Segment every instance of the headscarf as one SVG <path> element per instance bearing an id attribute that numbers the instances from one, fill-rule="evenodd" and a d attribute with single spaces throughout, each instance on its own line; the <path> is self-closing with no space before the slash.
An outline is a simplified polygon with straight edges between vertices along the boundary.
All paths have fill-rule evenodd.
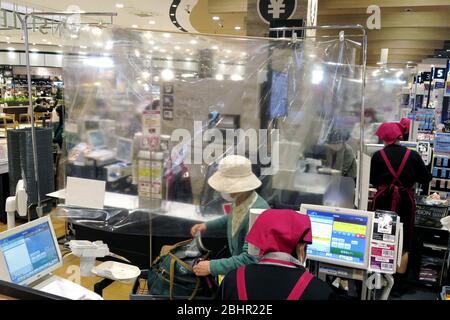
<path id="1" fill-rule="evenodd" d="M 403 136 L 403 126 L 399 123 L 390 122 L 388 123 L 384 123 L 380 125 L 375 134 L 388 145 L 394 144 L 397 140 Z"/>
<path id="2" fill-rule="evenodd" d="M 305 242 L 311 244 L 312 240 L 311 222 L 309 217 L 305 214 L 299 213 L 293 210 L 283 209 L 268 209 L 261 214 L 256 220 L 253 226 L 247 236 L 246 241 L 260 249 L 260 256 L 272 252 L 282 252 L 290 254 L 293 252 L 299 242 Z"/>

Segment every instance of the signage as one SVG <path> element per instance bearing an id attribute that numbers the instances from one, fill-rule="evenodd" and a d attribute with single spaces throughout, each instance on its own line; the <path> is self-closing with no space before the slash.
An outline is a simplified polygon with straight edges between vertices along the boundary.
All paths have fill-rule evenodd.
<path id="1" fill-rule="evenodd" d="M 446 74 L 446 68 L 439 68 L 433 67 L 432 70 L 433 79 L 436 79 L 445 80 Z"/>
<path id="2" fill-rule="evenodd" d="M 431 73 L 432 72 L 422 72 L 421 74 L 422 82 L 428 82 L 432 80 Z"/>
<path id="3" fill-rule="evenodd" d="M 291 18 L 294 14 L 296 10 L 297 6 L 297 0 L 258 0 L 257 5 L 257 10 L 260 17 L 265 23 L 270 24 L 271 21 L 279 19 L 286 20 Z"/>

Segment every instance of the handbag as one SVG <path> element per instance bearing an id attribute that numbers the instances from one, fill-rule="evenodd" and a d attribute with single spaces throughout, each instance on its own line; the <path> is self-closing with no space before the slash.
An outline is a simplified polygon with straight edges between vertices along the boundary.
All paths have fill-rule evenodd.
<path id="1" fill-rule="evenodd" d="M 189 301 L 199 295 L 207 297 L 213 295 L 217 286 L 211 277 L 197 277 L 193 271 L 193 268 L 198 261 L 205 260 L 209 257 L 211 251 L 204 247 L 199 236 L 195 238 L 180 242 L 173 245 L 169 245 L 163 246 L 159 255 L 152 264 L 148 276 L 148 290 L 150 295 L 161 296 L 166 296 L 171 300 L 175 297 L 188 297 Z"/>

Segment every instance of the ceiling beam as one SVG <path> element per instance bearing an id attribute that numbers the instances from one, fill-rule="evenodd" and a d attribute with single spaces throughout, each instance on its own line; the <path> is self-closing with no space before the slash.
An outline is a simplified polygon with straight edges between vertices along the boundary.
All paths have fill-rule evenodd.
<path id="1" fill-rule="evenodd" d="M 400 12 L 402 13 L 381 14 L 381 29 L 395 27 L 399 28 L 420 27 L 435 27 L 450 28 L 450 21 L 448 12 Z M 366 25 L 366 22 L 369 15 L 336 15 L 332 16 L 318 16 L 318 25 L 344 24 L 361 24 Z"/>
<path id="2" fill-rule="evenodd" d="M 239 12 L 242 13 L 246 13 L 247 11 L 247 7 L 248 5 L 247 0 L 209 0 L 208 5 L 208 10 L 210 14 L 231 13 L 235 13 Z"/>
<path id="3" fill-rule="evenodd" d="M 366 8 L 372 5 L 377 5 L 383 8 L 392 7 L 400 7 L 409 8 L 429 6 L 429 7 L 436 6 L 443 6 L 448 5 L 448 0 L 384 0 L 319 0 L 319 11 L 323 9 L 343 9 Z"/>

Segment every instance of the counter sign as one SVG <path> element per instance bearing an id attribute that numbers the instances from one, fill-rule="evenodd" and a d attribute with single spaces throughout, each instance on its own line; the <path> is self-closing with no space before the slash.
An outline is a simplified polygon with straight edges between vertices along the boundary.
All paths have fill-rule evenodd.
<path id="1" fill-rule="evenodd" d="M 265 23 L 270 24 L 270 21 L 279 19 L 286 20 L 291 18 L 294 14 L 297 7 L 297 0 L 258 0 L 257 7 L 258 13 L 261 18 Z"/>

